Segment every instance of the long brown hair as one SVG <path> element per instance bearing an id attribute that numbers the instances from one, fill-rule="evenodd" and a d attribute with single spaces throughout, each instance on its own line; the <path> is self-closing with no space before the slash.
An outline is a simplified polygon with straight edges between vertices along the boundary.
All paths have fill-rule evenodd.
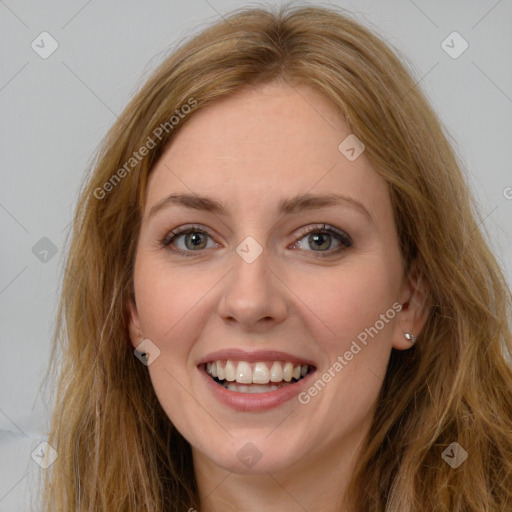
<path id="1" fill-rule="evenodd" d="M 182 511 L 199 507 L 190 446 L 172 425 L 155 396 L 146 367 L 137 360 L 128 339 L 127 300 L 133 296 L 133 262 L 149 173 L 162 151 L 187 121 L 206 105 L 249 86 L 280 79 L 292 86 L 303 83 L 314 87 L 332 101 L 366 147 L 366 156 L 388 184 L 405 270 L 414 262 L 429 288 L 430 314 L 414 348 L 392 352 L 375 417 L 349 488 L 361 511 L 387 512 L 438 511 L 463 512 L 501 512 L 512 509 L 512 371 L 507 359 L 512 351 L 510 290 L 481 230 L 479 214 L 439 121 L 403 63 L 384 42 L 336 8 L 287 5 L 273 11 L 262 8 L 244 8 L 221 20 L 175 50 L 157 69 L 112 126 L 81 189 L 65 270 L 50 367 L 58 378 L 54 411 L 48 441 L 60 455 L 44 475 L 44 503 L 48 511 Z M 468 452 L 468 459 L 455 469 L 441 455 L 455 441 Z"/>

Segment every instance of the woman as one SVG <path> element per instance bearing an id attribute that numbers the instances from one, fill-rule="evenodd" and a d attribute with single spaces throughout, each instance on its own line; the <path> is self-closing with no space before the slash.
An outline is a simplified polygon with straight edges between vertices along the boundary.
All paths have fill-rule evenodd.
<path id="1" fill-rule="evenodd" d="M 471 196 L 437 118 L 397 57 L 381 40 L 340 12 L 316 7 L 286 8 L 276 13 L 261 9 L 242 10 L 209 28 L 174 52 L 157 70 L 119 118 L 106 139 L 78 204 L 61 302 L 54 351 L 64 351 L 49 443 L 60 453 L 44 484 L 47 510 L 202 511 L 234 510 L 411 511 L 512 511 L 512 391 L 510 314 L 510 290 L 478 227 Z"/>

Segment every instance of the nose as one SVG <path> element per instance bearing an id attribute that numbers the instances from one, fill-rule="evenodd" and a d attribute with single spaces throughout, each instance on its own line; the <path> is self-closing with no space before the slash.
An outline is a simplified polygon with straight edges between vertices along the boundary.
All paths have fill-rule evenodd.
<path id="1" fill-rule="evenodd" d="M 224 280 L 222 294 L 218 308 L 218 313 L 225 321 L 235 324 L 248 331 L 259 331 L 283 322 L 287 315 L 289 301 L 286 298 L 286 288 L 277 272 L 269 266 L 268 250 L 263 249 L 262 253 L 252 262 L 246 261 L 234 251 L 233 258 L 233 267 Z"/>

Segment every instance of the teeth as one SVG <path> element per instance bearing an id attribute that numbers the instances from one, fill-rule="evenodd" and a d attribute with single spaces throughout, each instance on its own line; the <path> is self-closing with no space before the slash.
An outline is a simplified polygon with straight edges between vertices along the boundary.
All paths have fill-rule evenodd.
<path id="1" fill-rule="evenodd" d="M 225 370 L 222 366 L 221 361 L 215 361 L 217 362 L 212 364 L 216 367 L 217 374 L 217 378 L 220 380 L 225 380 L 226 378 L 225 374 Z"/>
<path id="2" fill-rule="evenodd" d="M 283 378 L 286 382 L 290 382 L 292 380 L 293 368 L 293 364 L 289 362 L 286 362 L 283 368 Z"/>
<path id="3" fill-rule="evenodd" d="M 234 392 L 254 394 L 257 393 L 262 393 L 279 389 L 279 386 L 273 385 L 263 385 L 257 386 L 241 385 L 232 383 L 228 383 L 225 387 L 229 390 Z"/>
<path id="4" fill-rule="evenodd" d="M 229 383 L 226 387 L 226 388 L 232 390 L 230 391 L 235 391 L 243 393 L 248 393 L 250 388 L 249 386 L 245 385 L 236 384 L 232 383 Z"/>
<path id="5" fill-rule="evenodd" d="M 309 365 L 295 365 L 290 362 L 275 361 L 271 363 L 269 362 L 257 362 L 252 364 L 245 361 L 218 360 L 206 363 L 206 372 L 213 377 L 217 378 L 221 381 L 227 381 L 224 386 L 230 389 L 235 385 L 240 392 L 263 392 L 262 389 L 268 390 L 279 387 L 271 384 L 292 382 L 292 379 L 298 380 L 307 374 L 309 369 Z M 257 384 L 260 386 L 249 386 L 252 384 Z M 228 383 L 234 384 L 230 387 Z"/>
<path id="6" fill-rule="evenodd" d="M 248 362 L 240 361 L 237 366 L 236 373 L 236 381 L 243 384 L 251 384 L 253 381 L 252 370 Z"/>
<path id="7" fill-rule="evenodd" d="M 265 384 L 269 383 L 270 378 L 270 374 L 269 370 L 267 366 L 264 362 L 259 362 L 255 365 L 252 377 L 252 382 L 258 384 Z"/>
<path id="8" fill-rule="evenodd" d="M 281 382 L 283 379 L 283 374 L 282 365 L 278 362 L 274 362 L 271 368 L 270 373 L 270 381 L 273 382 Z"/>
<path id="9" fill-rule="evenodd" d="M 226 363 L 224 370 L 225 372 L 225 380 L 229 381 L 231 382 L 236 380 L 235 366 L 234 366 L 233 362 L 228 360 Z"/>

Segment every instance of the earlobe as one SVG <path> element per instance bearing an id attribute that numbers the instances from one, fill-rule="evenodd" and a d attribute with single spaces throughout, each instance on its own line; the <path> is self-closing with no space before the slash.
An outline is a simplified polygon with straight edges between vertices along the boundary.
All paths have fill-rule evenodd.
<path id="1" fill-rule="evenodd" d="M 428 287 L 426 281 L 419 272 L 417 262 L 414 261 L 407 276 L 404 280 L 401 296 L 403 299 L 402 303 L 402 308 L 397 317 L 397 322 L 395 323 L 393 335 L 393 348 L 400 350 L 405 350 L 409 348 L 413 345 L 423 329 L 428 317 L 429 311 L 428 296 L 429 298 Z"/>
<path id="2" fill-rule="evenodd" d="M 131 298 L 127 303 L 128 315 L 128 326 L 130 341 L 133 347 L 136 348 L 144 337 L 142 334 L 142 330 L 141 328 L 140 321 L 135 303 Z"/>

